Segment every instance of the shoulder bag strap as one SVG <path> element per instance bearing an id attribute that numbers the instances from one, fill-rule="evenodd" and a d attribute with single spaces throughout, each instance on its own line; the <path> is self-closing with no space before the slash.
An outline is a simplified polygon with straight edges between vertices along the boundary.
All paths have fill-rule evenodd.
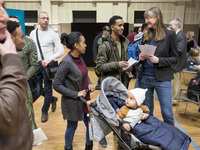
<path id="1" fill-rule="evenodd" d="M 41 56 L 42 60 L 44 60 L 44 58 L 41 48 L 38 36 L 38 29 L 36 29 L 36 37 L 38 46 Z"/>

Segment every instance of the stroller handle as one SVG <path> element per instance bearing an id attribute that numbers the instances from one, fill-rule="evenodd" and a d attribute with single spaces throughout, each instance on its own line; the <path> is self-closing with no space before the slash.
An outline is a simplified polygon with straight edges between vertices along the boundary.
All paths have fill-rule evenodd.
<path id="1" fill-rule="evenodd" d="M 87 99 L 86 101 L 82 96 L 78 98 L 82 101 L 82 102 L 87 103 Z M 85 91 L 86 93 L 90 93 L 88 92 L 91 90 L 87 89 Z"/>

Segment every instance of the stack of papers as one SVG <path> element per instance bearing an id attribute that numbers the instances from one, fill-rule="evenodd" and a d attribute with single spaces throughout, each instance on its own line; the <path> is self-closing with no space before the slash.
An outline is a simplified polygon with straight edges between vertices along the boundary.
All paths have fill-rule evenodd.
<path id="1" fill-rule="evenodd" d="M 141 53 L 145 54 L 154 55 L 155 51 L 157 47 L 155 46 L 150 45 L 146 44 L 144 45 L 139 45 L 139 46 Z"/>
<path id="2" fill-rule="evenodd" d="M 137 61 L 131 57 L 128 61 L 129 64 L 128 67 L 122 69 L 124 70 L 127 70 L 128 69 L 137 63 L 139 62 Z"/>

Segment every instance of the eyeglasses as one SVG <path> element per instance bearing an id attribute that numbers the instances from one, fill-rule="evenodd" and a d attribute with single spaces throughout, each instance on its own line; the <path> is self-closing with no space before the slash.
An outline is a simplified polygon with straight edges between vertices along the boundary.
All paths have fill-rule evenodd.
<path id="1" fill-rule="evenodd" d="M 45 19 L 49 21 L 50 19 L 47 17 L 43 17 L 39 19 L 45 20 Z"/>

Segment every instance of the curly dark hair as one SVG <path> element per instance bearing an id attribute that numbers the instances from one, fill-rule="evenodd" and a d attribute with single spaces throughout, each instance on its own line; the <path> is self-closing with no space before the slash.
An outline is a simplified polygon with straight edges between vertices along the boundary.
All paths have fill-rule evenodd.
<path id="1" fill-rule="evenodd" d="M 7 30 L 8 30 L 10 34 L 15 35 L 16 28 L 20 27 L 19 26 L 19 25 L 20 24 L 15 21 L 8 21 L 7 24 Z"/>

